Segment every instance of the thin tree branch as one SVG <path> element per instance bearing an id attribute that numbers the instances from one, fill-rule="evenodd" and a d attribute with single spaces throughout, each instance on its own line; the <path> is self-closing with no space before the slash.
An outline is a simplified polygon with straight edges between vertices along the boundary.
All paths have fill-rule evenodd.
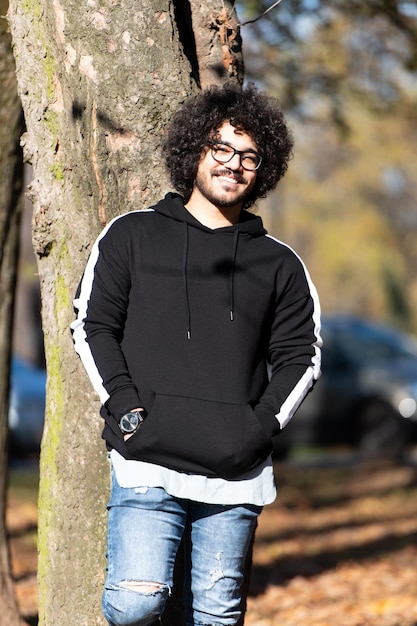
<path id="1" fill-rule="evenodd" d="M 261 19 L 263 17 L 282 2 L 282 0 L 276 0 L 276 2 L 275 2 L 261 14 L 257 17 L 251 20 L 246 21 L 237 25 L 241 27 L 244 26 L 248 24 L 254 23 Z"/>

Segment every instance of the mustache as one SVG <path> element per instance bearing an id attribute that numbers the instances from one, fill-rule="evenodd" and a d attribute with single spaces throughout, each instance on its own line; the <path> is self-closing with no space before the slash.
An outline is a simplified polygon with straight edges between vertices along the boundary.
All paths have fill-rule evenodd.
<path id="1" fill-rule="evenodd" d="M 241 174 L 236 173 L 232 170 L 228 168 L 223 168 L 219 169 L 216 169 L 213 173 L 213 175 L 218 176 L 226 176 L 234 178 L 237 182 L 242 183 L 247 183 L 247 181 L 245 177 Z"/>

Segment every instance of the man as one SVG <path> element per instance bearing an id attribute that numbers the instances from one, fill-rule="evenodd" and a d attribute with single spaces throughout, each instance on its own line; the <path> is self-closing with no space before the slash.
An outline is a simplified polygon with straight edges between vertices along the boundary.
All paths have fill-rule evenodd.
<path id="1" fill-rule="evenodd" d="M 286 425 L 320 374 L 319 300 L 304 265 L 292 250 L 267 234 L 260 219 L 245 209 L 267 194 L 285 173 L 292 149 L 292 139 L 277 103 L 250 86 L 242 90 L 227 84 L 224 88 L 212 88 L 187 101 L 171 122 L 164 149 L 173 185 L 181 195 L 171 193 L 151 209 L 124 214 L 110 222 L 94 245 L 74 303 L 79 316 L 72 326 L 75 347 L 102 402 L 103 436 L 111 453 L 112 483 L 108 522 L 108 571 L 103 598 L 103 613 L 111 626 L 149 626 L 162 614 L 173 583 L 174 563 L 181 537 L 185 537 L 185 625 L 225 626 L 239 623 L 242 612 L 242 585 L 245 560 L 261 508 L 275 499 L 270 439 Z"/>

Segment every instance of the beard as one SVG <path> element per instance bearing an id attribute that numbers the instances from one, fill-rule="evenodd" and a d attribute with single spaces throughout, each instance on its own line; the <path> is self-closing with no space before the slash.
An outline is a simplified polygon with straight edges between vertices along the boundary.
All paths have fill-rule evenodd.
<path id="1" fill-rule="evenodd" d="M 202 174 L 197 173 L 195 184 L 200 193 L 211 203 L 219 208 L 224 208 L 233 207 L 237 205 L 241 205 L 249 196 L 252 190 L 252 186 L 246 187 L 240 190 L 235 189 L 231 183 L 228 190 L 226 184 L 224 189 L 217 189 L 213 184 L 213 179 L 220 176 L 227 176 L 235 178 L 240 183 L 248 184 L 246 178 L 240 174 L 232 174 L 230 170 L 226 169 L 220 169 L 210 174 Z"/>

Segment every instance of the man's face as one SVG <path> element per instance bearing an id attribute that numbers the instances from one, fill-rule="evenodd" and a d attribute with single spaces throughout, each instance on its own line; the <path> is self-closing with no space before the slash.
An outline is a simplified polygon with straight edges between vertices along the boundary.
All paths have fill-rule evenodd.
<path id="1" fill-rule="evenodd" d="M 220 209 L 235 207 L 240 207 L 253 189 L 258 172 L 245 169 L 242 165 L 241 155 L 236 154 L 226 163 L 220 163 L 213 158 L 211 149 L 207 149 L 201 158 L 197 172 L 195 187 L 204 198 Z M 253 139 L 246 133 L 238 130 L 228 123 L 224 123 L 215 135 L 217 140 L 241 152 L 258 153 L 257 148 Z"/>

